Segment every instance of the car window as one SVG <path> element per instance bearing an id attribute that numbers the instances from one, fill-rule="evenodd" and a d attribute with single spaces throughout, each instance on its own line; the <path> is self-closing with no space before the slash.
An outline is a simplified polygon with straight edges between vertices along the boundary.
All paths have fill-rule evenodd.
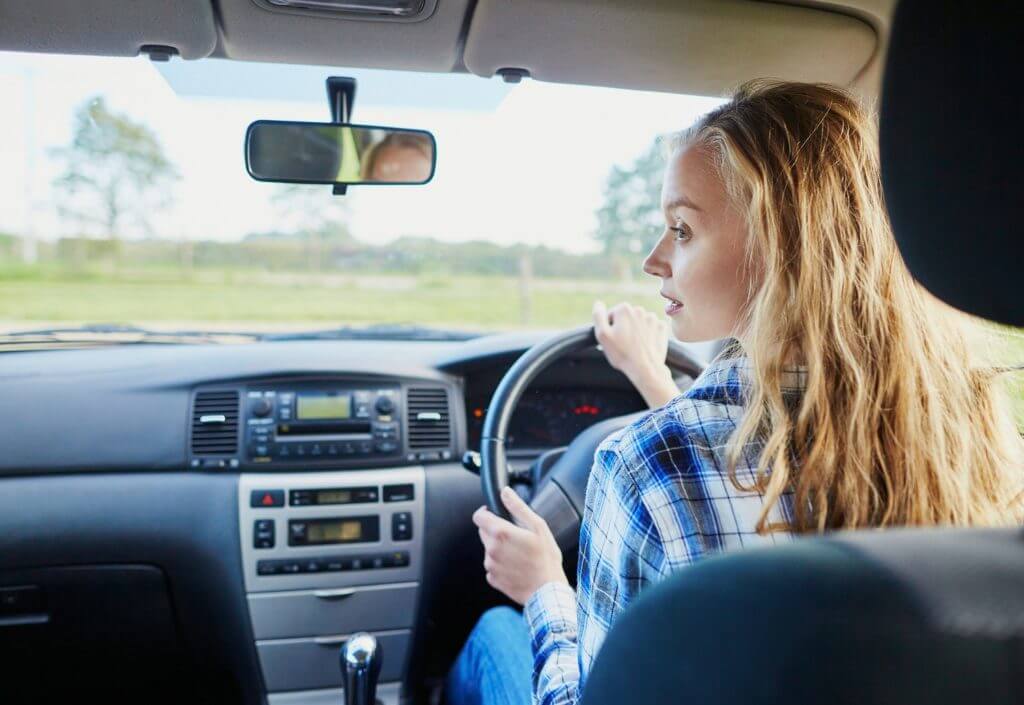
<path id="1" fill-rule="evenodd" d="M 719 101 L 710 98 L 527 82 L 516 85 L 469 76 L 279 66 L 210 60 L 161 64 L 139 59 L 0 53 L 0 89 L 7 98 L 0 119 L 4 167 L 0 172 L 0 325 L 5 332 L 92 325 L 183 331 L 272 332 L 339 326 L 399 325 L 477 331 L 566 326 L 587 322 L 593 299 L 637 301 L 658 308 L 657 287 L 640 272 L 641 256 L 659 230 L 658 196 L 663 148 L 654 139 L 684 128 Z M 427 129 L 437 137 L 437 176 L 425 187 L 353 187 L 345 197 L 332 196 L 330 187 L 257 183 L 245 173 L 242 146 L 246 125 L 257 119 L 327 121 L 325 79 L 328 75 L 355 75 L 359 79 L 353 122 Z"/>

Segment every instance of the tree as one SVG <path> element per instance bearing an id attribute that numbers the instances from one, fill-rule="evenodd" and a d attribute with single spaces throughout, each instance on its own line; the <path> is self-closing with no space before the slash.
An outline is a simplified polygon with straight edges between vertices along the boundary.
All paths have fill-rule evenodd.
<path id="1" fill-rule="evenodd" d="M 658 140 L 628 167 L 613 166 L 604 189 L 604 203 L 597 213 L 599 224 L 595 236 L 602 245 L 605 253 L 611 255 L 633 255 L 647 251 L 656 243 L 663 226 L 660 205 L 661 184 L 666 161 L 663 144 Z"/>
<path id="2" fill-rule="evenodd" d="M 321 185 L 283 184 L 278 186 L 271 198 L 284 222 L 286 230 L 306 241 L 307 257 L 310 270 L 319 273 L 321 268 L 323 244 L 350 242 L 352 238 L 346 222 L 348 215 L 347 203 L 343 198 L 332 195 L 329 188 Z"/>
<path id="3" fill-rule="evenodd" d="M 102 96 L 87 101 L 76 111 L 73 137 L 69 146 L 51 150 L 54 156 L 65 163 L 65 170 L 54 182 L 54 186 L 65 193 L 58 207 L 61 216 L 76 220 L 82 228 L 99 227 L 103 235 L 113 240 L 124 234 L 123 229 L 130 225 L 148 235 L 152 233 L 151 218 L 154 213 L 168 206 L 172 199 L 170 188 L 179 177 L 178 171 L 165 155 L 157 137 L 152 130 L 124 115 L 111 112 Z"/>

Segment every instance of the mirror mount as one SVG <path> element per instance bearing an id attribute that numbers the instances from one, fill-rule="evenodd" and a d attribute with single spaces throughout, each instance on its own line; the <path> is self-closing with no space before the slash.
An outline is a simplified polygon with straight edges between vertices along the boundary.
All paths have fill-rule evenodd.
<path id="1" fill-rule="evenodd" d="M 331 116 L 331 122 L 338 124 L 350 123 L 355 97 L 357 81 L 354 77 L 343 77 L 335 76 L 326 78 L 327 94 Z M 347 184 L 334 184 L 332 194 L 338 196 L 347 194 Z"/>

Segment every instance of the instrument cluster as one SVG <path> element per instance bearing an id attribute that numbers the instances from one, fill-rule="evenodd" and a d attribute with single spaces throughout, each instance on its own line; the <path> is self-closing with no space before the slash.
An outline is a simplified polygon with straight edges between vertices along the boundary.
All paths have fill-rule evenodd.
<path id="1" fill-rule="evenodd" d="M 604 419 L 636 412 L 644 408 L 638 396 L 632 391 L 613 389 L 561 388 L 531 388 L 524 393 L 513 416 L 508 433 L 508 447 L 512 449 L 543 449 L 568 445 L 581 431 Z M 470 448 L 479 449 L 481 432 L 490 397 L 475 397 L 467 400 L 467 414 Z"/>

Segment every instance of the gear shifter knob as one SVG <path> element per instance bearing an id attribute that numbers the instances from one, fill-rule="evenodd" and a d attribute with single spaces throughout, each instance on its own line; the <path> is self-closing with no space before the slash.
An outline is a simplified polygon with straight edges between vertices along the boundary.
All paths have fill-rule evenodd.
<path id="1" fill-rule="evenodd" d="M 382 662 L 382 653 L 375 637 L 370 634 L 362 632 L 352 635 L 340 648 L 340 666 L 343 676 L 345 701 L 347 705 L 376 705 L 376 689 Z"/>

